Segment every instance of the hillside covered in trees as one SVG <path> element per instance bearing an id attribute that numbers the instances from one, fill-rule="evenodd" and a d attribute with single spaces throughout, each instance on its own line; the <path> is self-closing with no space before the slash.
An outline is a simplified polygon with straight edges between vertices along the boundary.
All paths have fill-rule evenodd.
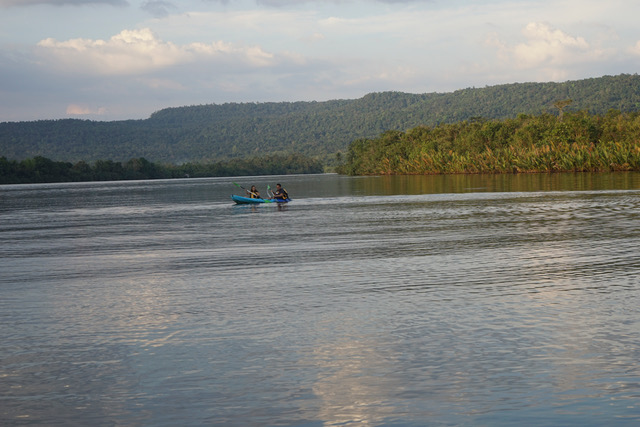
<path id="1" fill-rule="evenodd" d="M 522 114 L 513 119 L 495 120 L 475 120 L 432 126 L 421 126 L 405 131 L 387 131 L 376 138 L 355 140 L 350 146 L 345 163 L 338 168 L 341 173 L 356 175 L 472 173 L 572 172 L 629 171 L 640 171 L 640 112 L 624 113 L 612 109 L 605 115 L 591 114 L 585 111 L 566 113 L 560 117 L 546 113 L 535 116 Z"/>
<path id="2" fill-rule="evenodd" d="M 142 120 L 103 122 L 71 119 L 0 123 L 0 156 L 13 160 L 22 160 L 40 156 L 57 161 L 73 162 L 109 159 L 118 162 L 139 158 L 176 165 L 191 162 L 210 162 L 275 154 L 299 153 L 326 161 L 334 160 L 336 152 L 346 151 L 352 141 L 364 138 L 373 138 L 389 130 L 403 131 L 420 126 L 433 126 L 480 119 L 508 119 L 523 114 L 533 115 L 558 112 L 552 104 L 565 99 L 572 99 L 573 103 L 564 111 L 588 111 L 595 114 L 604 114 L 611 109 L 627 112 L 640 111 L 640 76 L 635 74 L 603 77 L 560 83 L 522 83 L 464 89 L 449 93 L 412 94 L 395 92 L 373 93 L 356 100 L 339 100 L 320 102 L 236 103 L 205 105 L 163 109 Z"/>

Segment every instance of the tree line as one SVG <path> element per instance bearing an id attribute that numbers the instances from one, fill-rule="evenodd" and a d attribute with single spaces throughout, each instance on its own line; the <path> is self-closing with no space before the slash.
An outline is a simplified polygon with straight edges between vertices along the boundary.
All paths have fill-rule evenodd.
<path id="1" fill-rule="evenodd" d="M 178 165 L 152 163 L 144 158 L 134 158 L 122 163 L 110 160 L 100 160 L 90 163 L 84 161 L 72 162 L 56 161 L 40 156 L 20 161 L 0 157 L 0 184 L 43 183 L 66 182 L 101 181 L 158 179 L 200 177 L 303 174 L 324 172 L 322 162 L 300 154 L 281 155 L 277 154 L 258 157 L 206 163 L 195 163 L 191 162 Z"/>
<path id="2" fill-rule="evenodd" d="M 123 162 L 133 158 L 144 158 L 150 161 L 177 164 L 196 161 L 212 162 L 279 153 L 299 153 L 320 159 L 330 166 L 335 160 L 335 153 L 345 151 L 353 140 L 375 137 L 386 130 L 403 131 L 417 127 L 456 123 L 478 117 L 497 119 L 515 118 L 520 113 L 531 115 L 556 112 L 553 103 L 569 98 L 574 100 L 566 112 L 587 110 L 595 114 L 605 114 L 610 108 L 625 112 L 640 111 L 640 76 L 623 74 L 561 83 L 518 83 L 478 88 L 467 88 L 448 93 L 411 94 L 398 92 L 371 93 L 359 99 L 316 102 L 232 103 L 188 106 L 164 109 L 154 113 L 148 119 L 105 122 L 71 119 L 0 123 L 0 155 L 19 160 L 42 156 L 52 159 L 73 162 L 106 159 Z"/>
<path id="3" fill-rule="evenodd" d="M 607 171 L 640 171 L 640 112 L 624 113 L 617 110 L 612 110 L 603 115 L 593 114 L 586 111 L 566 112 L 560 117 L 547 113 L 536 115 L 521 114 L 512 119 L 492 120 L 477 118 L 456 123 L 431 126 L 419 126 L 404 132 L 391 130 L 371 139 L 359 139 L 351 143 L 342 165 L 337 169 L 342 173 L 352 175 L 405 174 L 556 172 Z"/>

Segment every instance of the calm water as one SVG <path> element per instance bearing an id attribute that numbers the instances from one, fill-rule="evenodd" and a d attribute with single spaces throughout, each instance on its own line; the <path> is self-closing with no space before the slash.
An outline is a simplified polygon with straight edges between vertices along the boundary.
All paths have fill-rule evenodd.
<path id="1" fill-rule="evenodd" d="M 593 425 L 639 425 L 640 417 L 640 174 L 408 177 L 351 178 L 337 175 L 235 178 L 242 186 L 283 183 L 295 200 L 287 206 L 233 206 L 229 197 L 237 188 L 227 179 L 9 186 L 0 187 L 0 425 L 129 426 L 250 426 Z"/>

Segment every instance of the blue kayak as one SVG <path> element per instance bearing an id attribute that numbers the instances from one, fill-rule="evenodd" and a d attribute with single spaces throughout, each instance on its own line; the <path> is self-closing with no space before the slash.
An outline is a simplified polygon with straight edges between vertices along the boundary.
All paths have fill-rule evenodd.
<path id="1" fill-rule="evenodd" d="M 235 201 L 238 204 L 251 204 L 274 203 L 286 203 L 290 201 L 290 198 L 284 199 L 272 199 L 252 198 L 235 195 L 230 196 L 234 202 Z"/>

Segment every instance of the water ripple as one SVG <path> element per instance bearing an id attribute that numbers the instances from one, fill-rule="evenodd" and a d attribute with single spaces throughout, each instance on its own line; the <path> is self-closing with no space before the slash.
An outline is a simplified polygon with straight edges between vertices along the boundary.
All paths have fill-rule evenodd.
<path id="1" fill-rule="evenodd" d="M 640 394 L 640 254 L 640 191 L 636 188 L 596 188 L 583 191 L 499 191 L 482 176 L 478 185 L 465 181 L 463 193 L 389 193 L 387 178 L 324 177 L 287 177 L 289 191 L 300 196 L 287 206 L 234 207 L 229 200 L 229 183 L 223 180 L 28 186 L 4 190 L 0 217 L 0 301 L 2 380 L 0 423 L 64 425 L 425 425 L 633 425 L 640 421 L 638 401 Z M 415 178 L 397 178 L 404 187 Z"/>

